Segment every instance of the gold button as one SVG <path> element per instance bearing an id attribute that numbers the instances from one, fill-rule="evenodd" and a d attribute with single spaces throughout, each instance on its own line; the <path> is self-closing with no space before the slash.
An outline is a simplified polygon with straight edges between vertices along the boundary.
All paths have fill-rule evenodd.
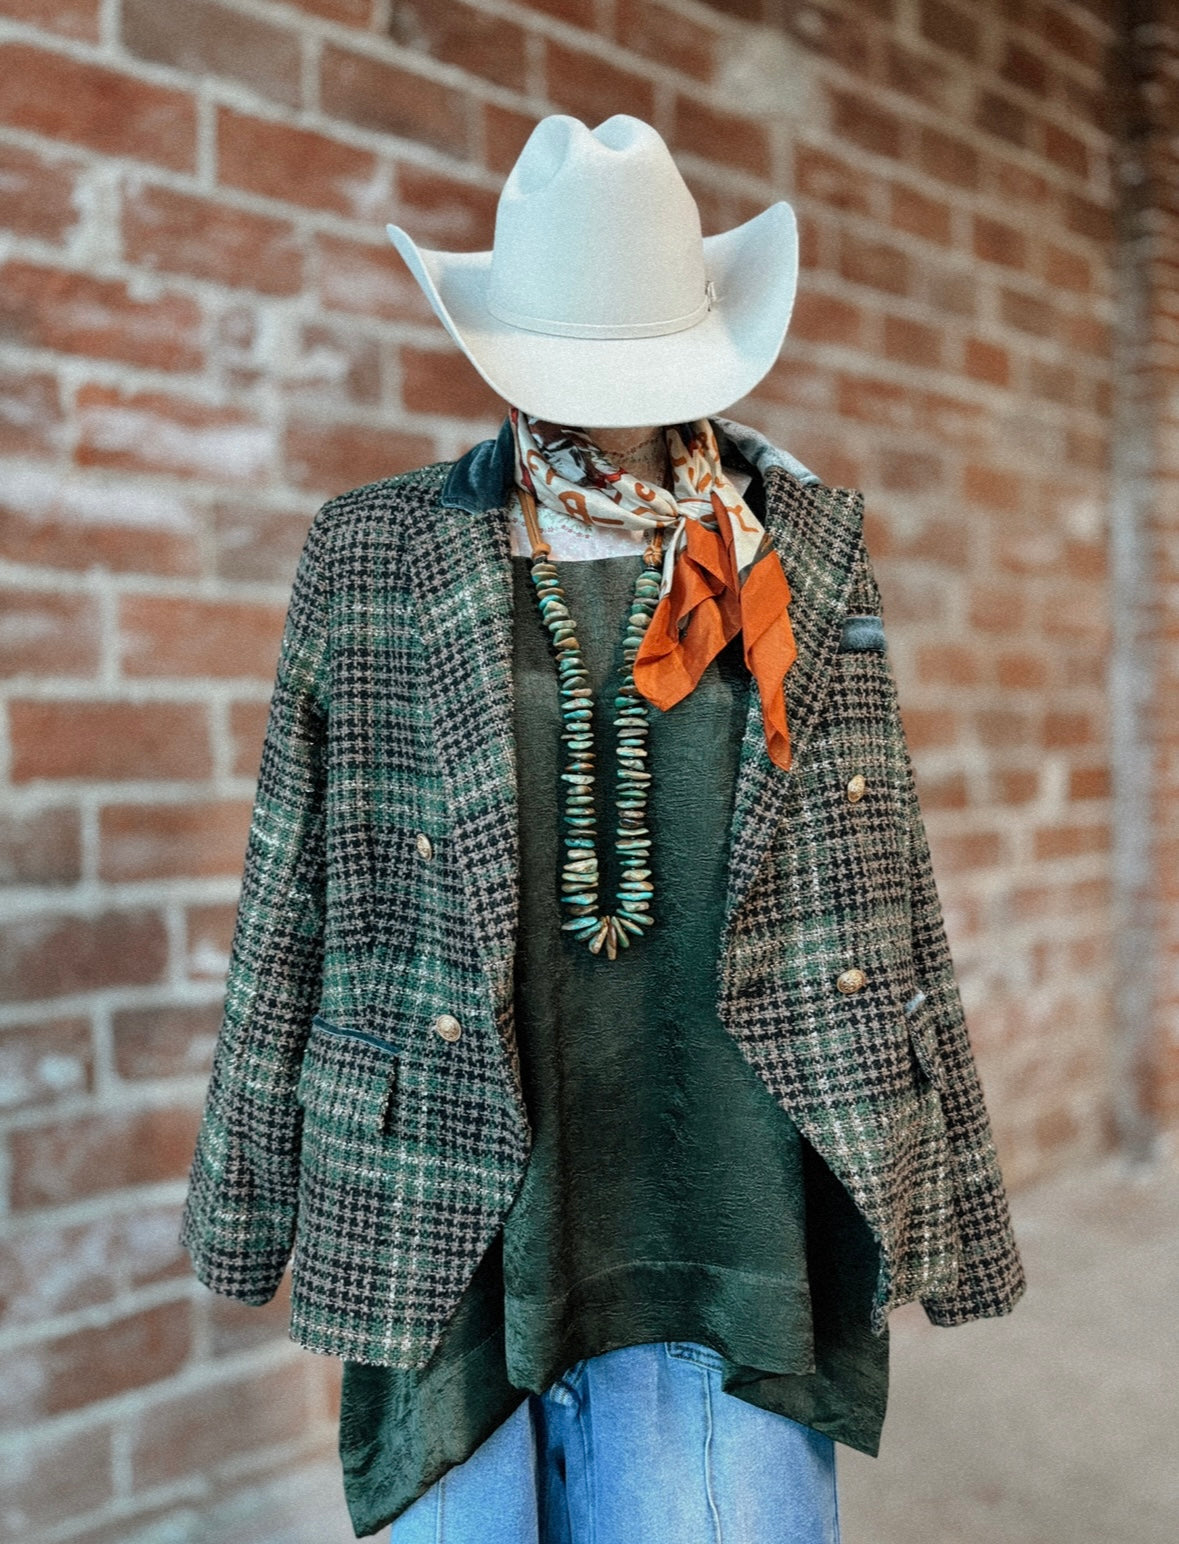
<path id="1" fill-rule="evenodd" d="M 449 1042 L 455 1042 L 461 1035 L 461 1025 L 457 1018 L 449 1014 L 440 1014 L 434 1021 L 434 1029 L 441 1038 Z"/>
<path id="2" fill-rule="evenodd" d="M 416 844 L 417 850 L 420 856 L 425 859 L 431 858 L 433 853 L 433 849 L 431 841 L 428 835 L 423 832 L 418 832 L 416 836 Z"/>
<path id="3" fill-rule="evenodd" d="M 850 993 L 860 990 L 864 986 L 866 978 L 862 970 L 855 968 L 850 968 L 839 975 L 836 982 L 837 987 L 841 992 Z"/>
<path id="4" fill-rule="evenodd" d="M 866 787 L 866 778 L 861 774 L 857 773 L 847 782 L 846 792 L 849 802 L 856 803 L 862 798 Z"/>

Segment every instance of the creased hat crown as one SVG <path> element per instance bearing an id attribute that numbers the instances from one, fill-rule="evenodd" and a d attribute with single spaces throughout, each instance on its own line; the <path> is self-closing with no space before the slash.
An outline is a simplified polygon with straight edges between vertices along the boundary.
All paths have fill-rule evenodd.
<path id="1" fill-rule="evenodd" d="M 486 308 L 500 320 L 525 329 L 573 337 L 625 338 L 663 335 L 693 326 L 709 309 L 714 295 L 706 277 L 699 210 L 663 139 L 653 127 L 632 115 L 615 114 L 592 131 L 577 118 L 556 113 L 538 122 L 503 187 L 498 204 Z"/>

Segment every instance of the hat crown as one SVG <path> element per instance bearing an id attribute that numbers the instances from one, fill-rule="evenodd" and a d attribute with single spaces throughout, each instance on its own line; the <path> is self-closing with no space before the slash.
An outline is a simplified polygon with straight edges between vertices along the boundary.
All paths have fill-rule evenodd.
<path id="1" fill-rule="evenodd" d="M 553 114 L 537 123 L 504 185 L 499 199 L 487 295 L 487 309 L 499 319 L 524 329 L 564 336 L 618 338 L 662 335 L 692 326 L 709 310 L 713 296 L 707 280 L 699 210 L 662 137 L 645 121 L 622 113 L 610 117 L 592 131 L 572 115 Z"/>

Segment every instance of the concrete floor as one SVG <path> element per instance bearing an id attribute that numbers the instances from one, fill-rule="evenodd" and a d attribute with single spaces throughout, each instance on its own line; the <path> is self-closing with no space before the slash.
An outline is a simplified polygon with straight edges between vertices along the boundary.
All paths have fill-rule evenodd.
<path id="1" fill-rule="evenodd" d="M 937 1328 L 910 1307 L 892 1317 L 895 1354 L 881 1454 L 875 1460 L 839 1449 L 844 1544 L 1176 1544 L 1179 1526 L 1179 1179 L 1161 1170 L 1136 1177 L 1112 1164 L 1095 1173 L 1069 1177 L 1015 1199 L 1012 1210 L 1029 1280 L 1028 1292 L 1009 1317 L 949 1329 Z"/>
<path id="2" fill-rule="evenodd" d="M 843 1544 L 1177 1544 L 1179 1530 L 1179 1177 L 1163 1169 L 1135 1177 L 1113 1164 L 1063 1179 L 1015 1198 L 1013 1209 L 1030 1288 L 1010 1317 L 947 1329 L 934 1327 L 912 1305 L 894 1315 L 890 1406 L 878 1459 L 839 1449 Z M 348 1544 L 354 1537 L 342 1505 L 338 1469 L 332 1463 L 267 1497 L 239 1498 L 230 1517 L 205 1518 L 196 1536 L 211 1543 L 247 1537 L 257 1544 Z"/>

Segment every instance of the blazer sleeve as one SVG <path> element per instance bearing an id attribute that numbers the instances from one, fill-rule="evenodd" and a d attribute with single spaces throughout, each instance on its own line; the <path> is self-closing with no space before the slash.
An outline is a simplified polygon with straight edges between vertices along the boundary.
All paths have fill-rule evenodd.
<path id="1" fill-rule="evenodd" d="M 325 786 L 328 650 L 327 580 L 324 571 L 324 506 L 311 526 L 298 563 L 281 641 L 275 682 L 270 703 L 230 955 L 223 1013 L 178 1235 L 201 1282 L 217 1292 L 255 1305 L 275 1296 L 293 1247 L 302 1116 L 294 1096 L 304 1046 L 321 991 L 325 906 Z"/>
<path id="2" fill-rule="evenodd" d="M 960 1270 L 955 1288 L 947 1294 L 922 1298 L 922 1306 L 932 1323 L 948 1326 L 1009 1312 L 1025 1289 L 1025 1276 L 1014 1233 L 981 1083 L 970 1043 L 961 996 L 950 951 L 913 764 L 901 716 L 899 698 L 891 663 L 885 652 L 885 668 L 891 685 L 893 726 L 904 766 L 904 816 L 907 838 L 912 949 L 917 983 L 927 996 L 920 1013 L 935 1040 L 941 1069 L 940 1094 L 950 1146 L 955 1206 L 961 1237 Z M 865 611 L 884 613 L 867 548 L 861 545 L 859 574 L 852 600 Z"/>
<path id="3" fill-rule="evenodd" d="M 907 744 L 906 748 L 912 939 L 917 980 L 929 999 L 922 1010 L 936 1037 L 942 1072 L 941 1098 L 950 1146 L 956 1206 L 961 1239 L 960 1271 L 953 1292 L 921 1300 L 929 1320 L 946 1326 L 1009 1312 L 1025 1289 L 1024 1271 L 1015 1239 L 982 1087 L 968 1036 L 963 1005 L 953 965 Z"/>

